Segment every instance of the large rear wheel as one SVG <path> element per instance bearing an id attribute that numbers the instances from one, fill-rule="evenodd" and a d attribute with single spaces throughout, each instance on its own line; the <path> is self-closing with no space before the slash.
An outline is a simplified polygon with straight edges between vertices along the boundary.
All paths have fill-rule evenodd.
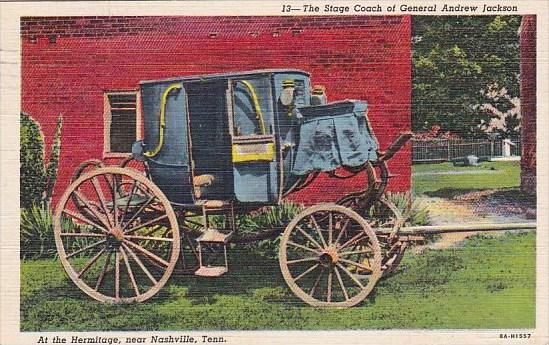
<path id="1" fill-rule="evenodd" d="M 167 198 L 157 186 L 136 170 L 114 167 L 96 168 L 80 176 L 69 186 L 58 204 L 54 217 L 54 232 L 59 258 L 69 276 L 82 291 L 99 301 L 113 303 L 127 303 L 144 301 L 156 294 L 169 278 L 178 259 L 180 247 L 180 240 L 176 216 Z"/>

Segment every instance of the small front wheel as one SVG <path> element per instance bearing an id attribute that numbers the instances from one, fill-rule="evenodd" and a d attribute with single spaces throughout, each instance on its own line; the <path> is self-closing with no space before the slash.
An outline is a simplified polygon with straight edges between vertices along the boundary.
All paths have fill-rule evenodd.
<path id="1" fill-rule="evenodd" d="M 294 218 L 287 227 L 282 237 L 279 254 L 280 265 L 283 276 L 290 289 L 302 300 L 312 306 L 325 307 L 351 307 L 363 301 L 371 292 L 382 273 L 381 268 L 382 255 L 379 243 L 375 234 L 365 220 L 357 213 L 343 206 L 332 204 L 326 204 L 308 208 Z"/>

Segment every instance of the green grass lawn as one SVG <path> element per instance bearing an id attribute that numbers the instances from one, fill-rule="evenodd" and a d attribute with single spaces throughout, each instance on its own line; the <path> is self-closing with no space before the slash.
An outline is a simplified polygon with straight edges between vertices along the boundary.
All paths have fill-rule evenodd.
<path id="1" fill-rule="evenodd" d="M 500 162 L 484 162 L 477 166 L 462 166 L 456 167 L 451 163 L 429 164 L 419 164 L 413 165 L 413 173 L 412 180 L 413 190 L 416 195 L 426 194 L 432 196 L 443 196 L 458 191 L 491 189 L 519 187 L 520 183 L 520 161 L 502 161 Z"/>
<path id="2" fill-rule="evenodd" d="M 430 250 L 418 255 L 408 253 L 396 275 L 379 283 L 373 295 L 360 306 L 342 310 L 316 309 L 306 305 L 292 295 L 281 276 L 277 261 L 250 255 L 246 252 L 232 250 L 230 261 L 233 269 L 223 277 L 212 279 L 189 276 L 174 276 L 161 292 L 145 303 L 119 306 L 101 304 L 83 294 L 69 279 L 58 261 L 50 260 L 24 261 L 21 266 L 21 331 L 86 330 L 147 330 L 218 329 L 244 330 L 259 329 L 317 329 L 460 328 L 530 328 L 535 326 L 535 233 L 530 232 L 492 237 L 473 237 L 458 247 L 441 250 Z"/>

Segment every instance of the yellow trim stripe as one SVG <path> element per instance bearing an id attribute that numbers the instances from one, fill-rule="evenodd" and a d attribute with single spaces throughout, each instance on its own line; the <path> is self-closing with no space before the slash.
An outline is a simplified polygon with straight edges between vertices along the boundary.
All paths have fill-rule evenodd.
<path id="1" fill-rule="evenodd" d="M 169 86 L 164 92 L 161 100 L 160 117 L 159 140 L 154 150 L 145 152 L 144 155 L 150 158 L 156 156 L 161 150 L 163 146 L 164 140 L 165 118 L 165 113 L 167 102 L 167 97 L 171 91 L 176 89 L 180 89 L 184 86 L 180 83 L 176 83 Z"/>
<path id="2" fill-rule="evenodd" d="M 267 143 L 261 144 L 265 149 L 265 151 L 258 152 L 258 151 L 254 152 L 244 153 L 245 152 L 240 152 L 239 148 L 247 145 L 246 144 L 242 145 L 243 144 L 233 144 L 232 149 L 232 157 L 233 163 L 247 162 L 258 161 L 275 161 L 275 156 L 274 143 Z"/>
<path id="3" fill-rule="evenodd" d="M 249 81 L 244 80 L 240 80 L 248 89 L 249 90 L 253 100 L 256 113 L 260 126 L 261 134 L 266 134 L 266 130 L 263 116 L 257 95 L 253 86 Z"/>

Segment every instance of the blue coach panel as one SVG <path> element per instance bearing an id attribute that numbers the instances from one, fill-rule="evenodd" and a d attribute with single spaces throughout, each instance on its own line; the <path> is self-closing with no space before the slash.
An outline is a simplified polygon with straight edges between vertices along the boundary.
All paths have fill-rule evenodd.
<path id="1" fill-rule="evenodd" d="M 309 106 L 311 90 L 310 77 L 308 73 L 301 71 L 286 71 L 273 74 L 274 98 L 274 102 L 276 110 L 276 117 L 278 121 L 278 136 L 283 159 L 282 170 L 284 191 L 286 190 L 296 182 L 297 176 L 291 173 L 295 159 L 295 155 L 297 150 L 297 144 L 299 133 L 299 121 L 296 117 L 295 111 L 299 107 Z M 295 100 L 294 105 L 290 108 L 282 104 L 281 99 L 284 83 L 289 81 L 293 83 Z"/>
<path id="2" fill-rule="evenodd" d="M 367 103 L 359 101 L 342 101 L 319 106 L 302 107 L 298 110 L 303 117 L 303 122 L 300 127 L 300 138 L 292 173 L 296 175 L 305 175 L 313 171 L 332 171 L 342 166 L 355 167 L 362 165 L 367 161 L 376 160 L 378 145 L 376 140 L 371 131 L 366 114 Z"/>
<path id="3" fill-rule="evenodd" d="M 144 151 L 149 153 L 147 160 L 152 179 L 166 195 L 171 202 L 180 203 L 193 203 L 190 180 L 190 173 L 188 149 L 188 136 L 186 102 L 185 91 L 181 82 L 173 81 L 143 83 L 141 87 L 142 106 L 144 121 Z M 160 119 L 163 105 L 165 107 L 164 118 L 165 123 L 163 136 L 161 132 Z M 151 155 L 156 150 L 156 154 Z"/>

